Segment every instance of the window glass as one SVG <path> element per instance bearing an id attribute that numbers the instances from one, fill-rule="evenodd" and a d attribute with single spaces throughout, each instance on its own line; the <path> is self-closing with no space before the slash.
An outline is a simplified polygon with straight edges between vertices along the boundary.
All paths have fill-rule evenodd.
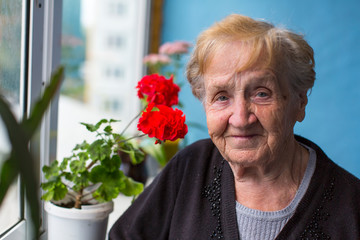
<path id="1" fill-rule="evenodd" d="M 140 103 L 137 97 L 136 87 L 137 83 L 143 75 L 143 66 L 142 59 L 144 55 L 146 42 L 147 6 L 148 0 L 63 0 L 62 35 L 62 53 L 61 60 L 66 72 L 59 99 L 59 104 L 57 142 L 57 160 L 62 161 L 63 158 L 71 155 L 71 151 L 77 143 L 81 143 L 85 140 L 90 142 L 94 138 L 80 122 L 95 124 L 103 118 L 122 120 L 119 124 L 113 126 L 115 131 L 119 132 L 140 112 Z M 131 200 L 121 196 L 114 201 L 115 209 L 109 217 L 109 229 L 121 213 L 129 205 Z M 126 131 L 129 135 L 136 130 L 136 122 Z"/>
<path id="2" fill-rule="evenodd" d="M 121 123 L 117 126 L 119 130 L 138 114 L 140 105 L 136 95 L 136 84 L 142 74 L 142 56 L 144 55 L 145 25 L 144 19 L 146 0 L 105 0 L 100 2 L 93 0 L 63 0 L 62 37 L 62 62 L 65 66 L 66 76 L 61 91 L 59 102 L 59 112 L 57 150 L 57 159 L 61 161 L 65 157 L 69 156 L 76 143 L 80 143 L 85 139 L 91 140 L 90 135 L 79 122 L 95 123 L 104 118 L 120 119 Z M 131 129 L 136 130 L 136 123 Z"/>
<path id="3" fill-rule="evenodd" d="M 21 55 L 22 4 L 22 0 L 0 0 L 0 94 L 6 97 L 11 106 L 14 113 L 19 119 L 20 115 L 20 99 L 21 95 L 20 90 L 20 77 Z M 19 185 L 15 182 L 9 190 L 0 209 L 0 235 L 21 219 L 20 208 Z M 0 118 L 0 166 L 3 164 L 10 152 L 10 145 L 7 136 L 6 130 Z"/>

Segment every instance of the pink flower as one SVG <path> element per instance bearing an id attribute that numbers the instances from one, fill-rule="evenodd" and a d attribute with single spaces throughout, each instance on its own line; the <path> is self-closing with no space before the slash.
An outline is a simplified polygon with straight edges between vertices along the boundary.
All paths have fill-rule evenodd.
<path id="1" fill-rule="evenodd" d="M 160 46 L 159 51 L 160 54 L 165 54 L 169 55 L 186 53 L 188 52 L 191 45 L 189 42 L 183 41 L 177 41 L 173 42 L 167 42 Z"/>
<path id="2" fill-rule="evenodd" d="M 155 53 L 147 55 L 143 58 L 143 62 L 146 64 L 153 64 L 151 65 L 160 64 L 168 64 L 172 61 L 171 60 L 167 55 L 161 54 L 153 54 Z"/>

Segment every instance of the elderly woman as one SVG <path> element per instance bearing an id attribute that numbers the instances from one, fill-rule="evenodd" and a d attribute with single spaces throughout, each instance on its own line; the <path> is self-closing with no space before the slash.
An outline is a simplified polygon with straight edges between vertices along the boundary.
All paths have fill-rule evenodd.
<path id="1" fill-rule="evenodd" d="M 271 24 L 239 15 L 231 15 L 202 33 L 199 37 L 193 54 L 187 69 L 187 75 L 194 94 L 204 105 L 210 139 L 198 141 L 179 152 L 153 182 L 114 225 L 110 233 L 110 239 L 288 239 L 360 239 L 360 181 L 330 160 L 319 147 L 307 139 L 294 135 L 294 124 L 304 119 L 308 91 L 312 88 L 315 78 L 313 50 L 301 36 L 287 30 L 275 27 Z"/>

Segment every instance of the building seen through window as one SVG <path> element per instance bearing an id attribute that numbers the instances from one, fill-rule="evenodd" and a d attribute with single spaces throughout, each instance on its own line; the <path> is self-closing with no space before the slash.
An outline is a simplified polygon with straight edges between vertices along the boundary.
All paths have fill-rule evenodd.
<path id="1" fill-rule="evenodd" d="M 70 154 L 73 146 L 83 140 L 87 133 L 79 122 L 95 123 L 102 118 L 112 118 L 122 120 L 123 125 L 119 125 L 119 130 L 139 112 L 139 104 L 136 94 L 135 84 L 141 79 L 143 69 L 142 60 L 145 50 L 144 40 L 146 31 L 144 27 L 146 23 L 145 17 L 141 17 L 141 11 L 146 1 L 140 0 L 105 0 L 101 2 L 90 0 L 63 0 L 62 47 L 62 62 L 66 68 L 66 77 L 62 89 L 59 104 L 58 139 L 57 150 L 59 160 Z M 132 126 L 133 131 L 137 126 Z"/>

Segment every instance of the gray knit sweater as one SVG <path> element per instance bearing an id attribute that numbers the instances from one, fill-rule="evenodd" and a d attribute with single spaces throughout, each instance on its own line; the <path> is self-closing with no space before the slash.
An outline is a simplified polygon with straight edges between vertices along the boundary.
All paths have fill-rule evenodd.
<path id="1" fill-rule="evenodd" d="M 303 197 L 309 185 L 312 176 L 315 170 L 316 160 L 316 152 L 312 149 L 306 146 L 309 152 L 309 160 L 303 178 L 296 194 L 294 198 L 288 206 L 281 210 L 269 212 L 251 209 L 244 206 L 238 202 L 236 202 L 237 223 L 238 223 L 240 239 L 243 240 L 251 240 L 255 239 L 268 240 L 272 240 L 276 238 L 276 237 L 288 221 L 293 215 L 300 201 Z"/>

